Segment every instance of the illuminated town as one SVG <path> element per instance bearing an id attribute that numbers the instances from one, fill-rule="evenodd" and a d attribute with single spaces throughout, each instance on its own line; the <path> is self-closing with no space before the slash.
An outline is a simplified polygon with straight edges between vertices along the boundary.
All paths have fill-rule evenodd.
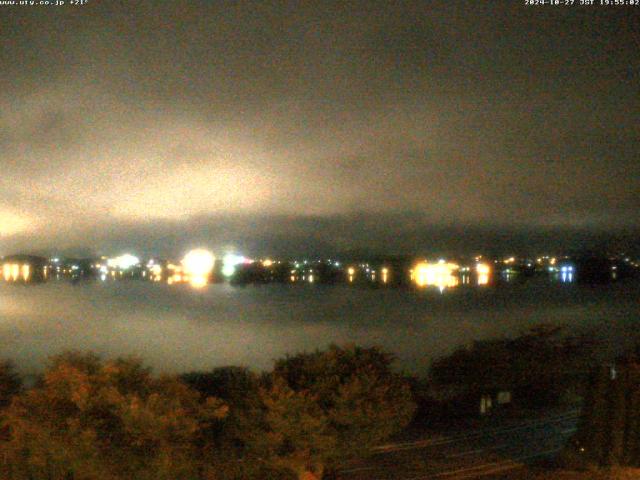
<path id="1" fill-rule="evenodd" d="M 249 284 L 344 284 L 358 286 L 406 287 L 418 289 L 435 288 L 441 292 L 461 286 L 484 286 L 533 277 L 544 277 L 563 283 L 578 281 L 613 281 L 636 276 L 640 268 L 640 261 L 623 254 L 612 256 L 591 256 L 543 255 L 533 258 L 510 256 L 496 258 L 480 255 L 453 259 L 410 257 L 394 257 L 374 260 L 300 259 L 289 260 L 272 257 L 255 259 L 236 253 L 228 253 L 217 256 L 204 247 L 188 251 L 182 259 L 142 258 L 130 253 L 124 253 L 117 256 L 76 259 L 57 257 L 48 258 L 31 255 L 9 255 L 0 259 L 2 280 L 11 283 L 33 283 L 61 280 L 75 282 L 97 280 L 102 282 L 133 279 L 172 284 L 186 284 L 198 289 L 214 283 Z"/>

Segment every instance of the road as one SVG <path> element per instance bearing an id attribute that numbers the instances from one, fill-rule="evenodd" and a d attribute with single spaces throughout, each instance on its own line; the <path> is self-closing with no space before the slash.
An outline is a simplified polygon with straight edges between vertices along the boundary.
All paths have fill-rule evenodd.
<path id="1" fill-rule="evenodd" d="M 568 411 L 546 416 L 533 420 L 502 424 L 493 428 L 480 428 L 461 432 L 451 435 L 397 443 L 392 443 L 375 448 L 375 454 L 366 460 L 355 462 L 341 469 L 337 478 L 344 480 L 456 480 L 486 477 L 520 468 L 530 462 L 553 456 L 560 451 L 568 439 L 576 430 L 578 411 Z"/>

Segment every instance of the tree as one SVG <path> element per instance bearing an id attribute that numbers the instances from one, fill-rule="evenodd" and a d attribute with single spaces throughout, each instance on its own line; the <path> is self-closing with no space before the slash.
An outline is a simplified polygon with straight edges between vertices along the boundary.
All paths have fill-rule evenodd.
<path id="1" fill-rule="evenodd" d="M 492 390 L 512 390 L 521 401 L 531 404 L 550 404 L 558 401 L 564 391 L 573 386 L 580 385 L 588 373 L 590 364 L 593 359 L 596 345 L 595 340 L 590 335 L 563 336 L 563 328 L 550 325 L 537 325 L 514 339 L 503 338 L 474 342 L 471 346 L 458 349 L 450 355 L 436 360 L 431 364 L 430 375 L 435 387 L 461 386 L 465 394 L 477 395 Z"/>
<path id="2" fill-rule="evenodd" d="M 3 431 L 8 435 L 0 439 L 0 478 L 11 480 L 122 480 L 127 479 L 242 480 L 251 479 L 289 480 L 294 479 L 317 480 L 343 460 L 369 453 L 372 446 L 401 429 L 410 421 L 415 407 L 406 380 L 391 370 L 392 357 L 376 348 L 332 347 L 326 351 L 297 355 L 277 361 L 272 372 L 258 376 L 243 368 L 227 367 L 210 372 L 183 375 L 181 380 L 173 377 L 154 377 L 148 368 L 135 358 L 104 361 L 95 355 L 72 352 L 53 358 L 38 385 L 17 395 L 1 415 Z"/>
<path id="3" fill-rule="evenodd" d="M 263 422 L 265 410 L 260 395 L 261 378 L 246 368 L 230 366 L 218 368 L 208 372 L 192 372 L 182 375 L 181 379 L 192 388 L 204 395 L 220 398 L 229 408 L 225 421 L 216 424 L 205 433 L 208 437 L 207 448 L 205 453 L 211 464 L 216 465 L 217 478 L 226 480 L 267 479 L 290 479 L 289 475 L 271 464 L 255 453 L 251 446 L 259 435 L 264 433 Z"/>
<path id="4" fill-rule="evenodd" d="M 311 480 L 322 478 L 325 471 L 350 458 L 368 454 L 373 446 L 405 427 L 412 418 L 415 408 L 408 385 L 401 376 L 391 370 L 393 357 L 377 348 L 341 347 L 333 346 L 327 350 L 296 355 L 277 361 L 274 370 L 265 380 L 260 392 L 264 408 L 261 425 L 262 431 L 248 439 L 255 451 L 277 468 L 287 469 L 300 479 Z"/>
<path id="5" fill-rule="evenodd" d="M 9 434 L 2 447 L 5 459 L 3 478 L 18 479 L 46 478 L 52 480 L 135 479 L 189 479 L 205 476 L 208 467 L 201 462 L 199 448 L 202 432 L 210 425 L 219 421 L 226 413 L 226 407 L 220 400 L 210 397 L 205 399 L 177 379 L 170 377 L 155 378 L 137 359 L 121 359 L 105 362 L 95 355 L 72 352 L 53 358 L 45 372 L 41 385 L 18 396 L 4 413 L 2 420 Z"/>
<path id="6" fill-rule="evenodd" d="M 0 361 L 0 408 L 4 408 L 10 403 L 12 398 L 21 390 L 22 384 L 21 378 L 15 371 L 15 367 L 13 363 L 9 361 Z"/>

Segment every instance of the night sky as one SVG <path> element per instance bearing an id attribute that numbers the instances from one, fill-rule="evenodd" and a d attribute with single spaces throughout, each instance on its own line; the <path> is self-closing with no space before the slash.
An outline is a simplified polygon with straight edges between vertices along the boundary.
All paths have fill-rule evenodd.
<path id="1" fill-rule="evenodd" d="M 522 2 L 246 2 L 232 1 L 128 2 L 89 0 L 89 5 L 52 7 L 0 6 L 0 255 L 20 251 L 121 252 L 175 254 L 202 244 L 216 251 L 245 248 L 247 254 L 364 251 L 387 252 L 526 246 L 528 239 L 549 246 L 563 239 L 598 238 L 640 231 L 640 7 L 530 7 Z"/>

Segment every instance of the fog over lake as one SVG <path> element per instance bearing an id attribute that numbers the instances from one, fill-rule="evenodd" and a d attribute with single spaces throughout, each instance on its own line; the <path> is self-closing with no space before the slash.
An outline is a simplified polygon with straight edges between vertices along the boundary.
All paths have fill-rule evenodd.
<path id="1" fill-rule="evenodd" d="M 473 340 L 517 333 L 541 322 L 564 324 L 572 331 L 579 332 L 597 327 L 609 350 L 627 345 L 635 338 L 640 315 L 640 286 L 630 281 L 595 287 L 555 283 L 536 279 L 521 283 L 481 287 L 458 287 L 441 293 L 437 290 L 415 291 L 402 289 L 337 286 L 286 286 L 276 285 L 237 287 L 217 283 L 195 291 L 187 285 L 156 284 L 140 281 L 100 282 L 89 281 L 74 285 L 64 282 L 25 286 L 0 284 L 0 356 L 14 360 L 22 373 L 37 373 L 49 356 L 68 349 L 91 350 L 104 355 L 137 355 L 159 372 L 181 372 L 227 365 L 244 365 L 257 370 L 270 368 L 274 359 L 286 354 L 352 342 L 363 346 L 380 345 L 398 357 L 398 366 L 411 373 L 425 373 L 431 360 Z"/>

